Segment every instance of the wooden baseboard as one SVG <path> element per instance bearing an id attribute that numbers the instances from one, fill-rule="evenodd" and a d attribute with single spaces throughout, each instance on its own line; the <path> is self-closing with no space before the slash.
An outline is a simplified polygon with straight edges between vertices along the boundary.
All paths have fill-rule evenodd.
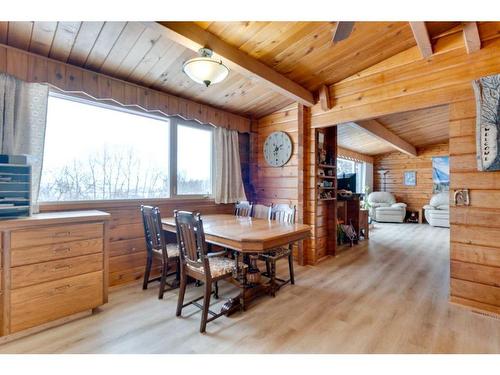
<path id="1" fill-rule="evenodd" d="M 4 336 L 0 337 L 0 345 L 9 342 L 43 331 L 66 323 L 92 315 L 93 311 L 94 310 L 90 309 L 82 312 L 77 313 L 34 327 L 18 332 Z"/>
<path id="2" fill-rule="evenodd" d="M 478 302 L 455 296 L 450 296 L 450 303 L 470 310 L 474 312 L 492 317 L 496 319 L 500 319 L 500 307 Z"/>

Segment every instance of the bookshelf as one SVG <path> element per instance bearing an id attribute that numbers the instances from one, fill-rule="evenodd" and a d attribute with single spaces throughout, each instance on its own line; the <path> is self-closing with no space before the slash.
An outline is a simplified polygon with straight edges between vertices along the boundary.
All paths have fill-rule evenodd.
<path id="1" fill-rule="evenodd" d="M 1 154 L 0 159 L 0 219 L 17 218 L 17 217 L 30 216 L 31 210 L 31 166 L 27 164 L 15 163 L 9 163 L 9 157 Z"/>
<path id="2" fill-rule="evenodd" d="M 337 230 L 336 225 L 337 207 L 337 169 L 336 165 L 337 159 L 337 129 L 335 125 L 330 127 L 316 130 L 315 138 L 315 177 L 314 181 L 315 193 L 315 197 L 314 214 L 317 219 L 314 236 L 316 241 L 316 250 L 318 259 L 324 258 L 322 257 L 335 255 L 336 251 L 336 236 Z"/>
<path id="3" fill-rule="evenodd" d="M 317 141 L 317 157 L 316 188 L 317 192 L 316 194 L 318 201 L 332 201 L 336 200 L 336 153 L 334 149 L 337 146 L 332 143 L 334 143 L 329 131 L 323 132 L 319 131 L 316 133 Z"/>

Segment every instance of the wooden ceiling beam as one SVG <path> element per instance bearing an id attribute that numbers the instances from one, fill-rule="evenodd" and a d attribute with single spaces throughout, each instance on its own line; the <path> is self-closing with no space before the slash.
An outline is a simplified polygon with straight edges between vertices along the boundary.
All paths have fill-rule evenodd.
<path id="1" fill-rule="evenodd" d="M 388 143 L 393 147 L 399 151 L 408 155 L 413 156 L 417 156 L 417 152 L 415 147 L 401 138 L 397 135 L 388 129 L 375 119 L 367 120 L 355 122 L 351 123 L 355 126 L 361 129 L 366 131 L 377 138 Z"/>
<path id="2" fill-rule="evenodd" d="M 418 47 L 423 57 L 426 58 L 430 57 L 433 53 L 431 41 L 426 27 L 425 22 L 409 22 L 411 28 Z"/>
<path id="3" fill-rule="evenodd" d="M 480 50 L 481 46 L 481 42 L 477 24 L 476 22 L 463 22 L 463 35 L 466 49 L 468 54 L 475 52 Z"/>
<path id="4" fill-rule="evenodd" d="M 213 34 L 205 30 L 193 22 L 144 22 L 148 27 L 162 31 L 163 35 L 177 43 L 182 45 L 187 48 L 197 52 L 200 48 L 205 47 L 210 48 L 216 56 L 220 57 L 229 68 L 246 76 L 256 77 L 269 85 L 272 90 L 292 99 L 306 106 L 313 106 L 315 102 L 313 93 L 249 55 L 233 46 L 225 42 Z"/>
<path id="5" fill-rule="evenodd" d="M 327 111 L 331 109 L 332 108 L 330 95 L 329 90 L 327 85 L 322 85 L 319 91 L 319 101 L 321 105 L 321 107 L 323 111 Z"/>

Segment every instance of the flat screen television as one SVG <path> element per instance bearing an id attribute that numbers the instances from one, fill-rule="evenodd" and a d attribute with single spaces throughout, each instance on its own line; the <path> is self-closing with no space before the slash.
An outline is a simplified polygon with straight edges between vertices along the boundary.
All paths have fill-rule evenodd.
<path id="1" fill-rule="evenodd" d="M 344 174 L 338 177 L 337 180 L 337 189 L 340 190 L 346 190 L 350 191 L 354 193 L 356 192 L 356 173 L 347 173 L 349 174 Z"/>

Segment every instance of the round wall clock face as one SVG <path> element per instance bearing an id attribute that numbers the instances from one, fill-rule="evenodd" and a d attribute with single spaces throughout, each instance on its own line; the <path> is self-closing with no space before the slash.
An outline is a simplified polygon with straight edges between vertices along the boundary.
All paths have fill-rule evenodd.
<path id="1" fill-rule="evenodd" d="M 264 154 L 266 162 L 270 165 L 274 167 L 279 167 L 285 165 L 289 160 L 292 154 L 292 143 L 291 139 L 287 133 L 283 132 L 272 132 L 266 139 L 264 146 Z"/>

